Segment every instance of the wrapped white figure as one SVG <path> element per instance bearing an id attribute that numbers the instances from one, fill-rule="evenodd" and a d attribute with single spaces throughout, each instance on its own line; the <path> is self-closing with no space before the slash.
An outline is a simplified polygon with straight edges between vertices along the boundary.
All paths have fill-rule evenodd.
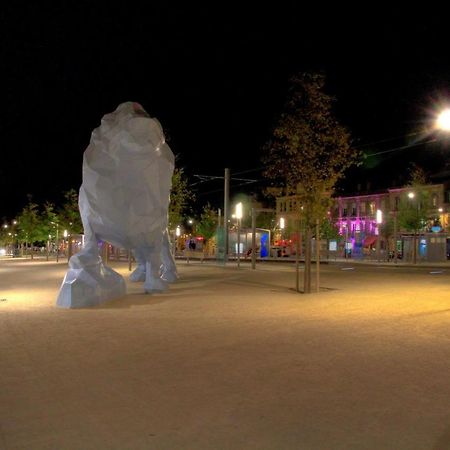
<path id="1" fill-rule="evenodd" d="M 57 301 L 58 306 L 68 308 L 92 306 L 122 296 L 126 293 L 125 282 L 121 275 L 103 264 L 99 251 L 99 241 L 107 241 L 115 246 L 132 250 L 137 260 L 137 267 L 130 277 L 131 281 L 144 281 L 144 291 L 149 292 L 166 290 L 167 283 L 177 279 L 176 266 L 170 251 L 167 228 L 169 199 L 174 163 L 173 153 L 166 143 L 161 125 L 156 119 L 150 117 L 138 103 L 127 102 L 122 104 L 113 112 L 104 116 L 100 126 L 93 131 L 90 143 L 83 156 L 83 180 L 79 195 L 79 206 L 85 234 L 85 245 L 80 252 L 71 257 L 68 270 L 61 286 Z"/>

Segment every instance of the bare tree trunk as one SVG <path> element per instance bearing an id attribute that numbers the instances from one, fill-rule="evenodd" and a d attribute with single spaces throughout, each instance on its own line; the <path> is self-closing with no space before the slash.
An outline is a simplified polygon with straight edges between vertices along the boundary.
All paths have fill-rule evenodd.
<path id="1" fill-rule="evenodd" d="M 319 224 L 319 220 L 317 220 L 316 223 L 316 291 L 319 292 L 320 290 L 320 245 Z"/>
<path id="2" fill-rule="evenodd" d="M 416 231 L 414 231 L 413 244 L 413 264 L 416 264 L 417 260 L 417 235 Z"/>
<path id="3" fill-rule="evenodd" d="M 307 226 L 305 233 L 305 257 L 304 280 L 304 293 L 311 293 L 311 233 L 311 228 Z"/>

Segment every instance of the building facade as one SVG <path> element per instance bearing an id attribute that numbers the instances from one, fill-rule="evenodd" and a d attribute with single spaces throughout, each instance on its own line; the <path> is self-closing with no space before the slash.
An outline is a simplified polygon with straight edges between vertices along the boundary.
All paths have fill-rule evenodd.
<path id="1" fill-rule="evenodd" d="M 396 246 L 399 257 L 410 260 L 413 256 L 421 260 L 434 261 L 446 259 L 449 252 L 448 247 L 447 234 L 449 227 L 450 192 L 444 184 L 423 185 L 416 189 L 422 193 L 420 200 L 414 187 L 397 188 L 361 195 L 334 197 L 332 206 L 328 212 L 330 219 L 337 227 L 340 238 L 333 248 L 339 256 L 362 258 L 376 258 L 387 259 L 392 256 Z M 297 240 L 301 205 L 299 196 L 293 195 L 277 198 L 277 221 L 285 224 L 282 244 L 289 248 Z M 417 207 L 426 210 L 428 219 L 420 228 L 417 234 L 401 227 L 397 219 L 401 203 L 406 201 L 417 202 Z M 294 251 L 291 247 L 289 253 Z"/>

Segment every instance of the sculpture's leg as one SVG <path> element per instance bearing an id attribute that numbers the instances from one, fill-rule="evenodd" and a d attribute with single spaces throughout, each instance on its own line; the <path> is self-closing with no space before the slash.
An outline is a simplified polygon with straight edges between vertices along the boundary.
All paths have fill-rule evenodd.
<path id="1" fill-rule="evenodd" d="M 69 267 L 60 289 L 57 300 L 57 305 L 66 308 L 76 308 L 94 306 L 106 301 L 121 297 L 126 294 L 126 287 L 122 276 L 110 268 L 104 265 L 100 257 L 96 239 L 86 242 L 84 249 L 70 258 Z"/>
<path id="2" fill-rule="evenodd" d="M 137 262 L 137 266 L 134 271 L 130 274 L 130 281 L 135 282 L 140 282 L 145 281 L 146 277 L 146 254 L 141 249 L 137 248 L 138 249 L 133 249 L 133 252 Z"/>
<path id="3" fill-rule="evenodd" d="M 161 249 L 159 248 L 153 248 L 148 251 L 147 255 L 146 270 L 146 277 L 144 287 L 145 292 L 160 291 L 164 291 L 169 287 L 166 281 L 160 278 L 160 273 L 161 259 L 160 255 Z"/>
<path id="4" fill-rule="evenodd" d="M 168 230 L 166 229 L 163 235 L 161 255 L 162 264 L 161 267 L 161 278 L 166 281 L 173 282 L 177 280 L 178 276 L 175 261 L 172 254 L 170 250 L 170 244 L 168 234 Z"/>

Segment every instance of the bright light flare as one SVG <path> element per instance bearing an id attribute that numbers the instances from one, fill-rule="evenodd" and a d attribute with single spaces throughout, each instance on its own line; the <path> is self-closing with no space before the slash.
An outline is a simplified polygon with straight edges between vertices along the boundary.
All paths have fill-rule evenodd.
<path id="1" fill-rule="evenodd" d="M 243 209 L 242 204 L 240 201 L 236 206 L 235 214 L 236 218 L 241 219 L 242 219 L 243 213 Z"/>
<path id="2" fill-rule="evenodd" d="M 376 222 L 377 224 L 381 224 L 383 220 L 382 216 L 383 216 L 382 212 L 379 208 L 376 212 Z"/>
<path id="3" fill-rule="evenodd" d="M 436 128 L 440 130 L 446 131 L 450 131 L 450 108 L 446 109 L 439 114 L 436 121 Z"/>

